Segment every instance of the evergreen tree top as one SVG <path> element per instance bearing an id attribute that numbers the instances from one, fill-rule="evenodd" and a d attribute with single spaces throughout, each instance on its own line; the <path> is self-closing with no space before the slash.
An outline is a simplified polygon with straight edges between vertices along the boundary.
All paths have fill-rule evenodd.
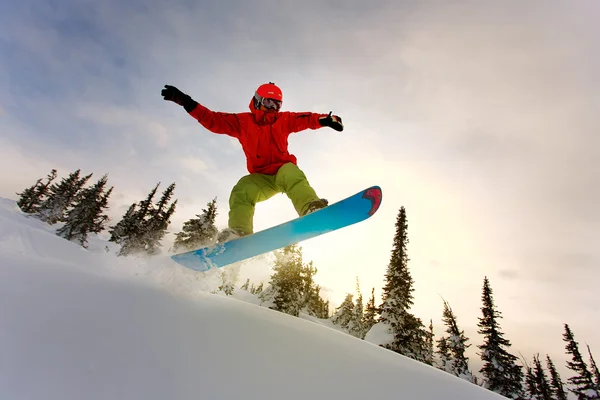
<path id="1" fill-rule="evenodd" d="M 396 220 L 396 228 L 390 260 L 385 276 L 386 283 L 383 289 L 382 302 L 380 310 L 382 321 L 385 321 L 393 315 L 399 315 L 409 309 L 413 304 L 413 281 L 408 268 L 408 263 L 409 259 L 407 254 L 408 236 L 407 232 L 408 226 L 405 208 L 401 207 Z"/>

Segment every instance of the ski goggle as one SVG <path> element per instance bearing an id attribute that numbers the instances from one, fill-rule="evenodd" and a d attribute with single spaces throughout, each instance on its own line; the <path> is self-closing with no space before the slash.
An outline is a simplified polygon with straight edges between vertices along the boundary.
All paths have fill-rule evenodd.
<path id="1" fill-rule="evenodd" d="M 269 98 L 260 98 L 259 103 L 268 109 L 273 109 L 278 111 L 281 107 L 282 106 L 282 102 L 281 101 Z"/>

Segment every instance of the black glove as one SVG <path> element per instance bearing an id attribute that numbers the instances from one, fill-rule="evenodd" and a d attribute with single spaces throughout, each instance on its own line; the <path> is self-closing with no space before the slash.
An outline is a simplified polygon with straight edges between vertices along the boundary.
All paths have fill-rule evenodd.
<path id="1" fill-rule="evenodd" d="M 343 126 L 341 118 L 335 115 L 334 115 L 330 112 L 328 116 L 319 118 L 319 122 L 322 126 L 326 126 L 331 128 L 337 131 L 343 131 L 344 126 Z"/>
<path id="2" fill-rule="evenodd" d="M 176 103 L 183 107 L 188 113 L 192 111 L 196 107 L 198 103 L 195 101 L 188 95 L 182 92 L 174 86 L 166 85 L 164 89 L 162 89 L 161 94 L 166 101 L 171 101 Z"/>

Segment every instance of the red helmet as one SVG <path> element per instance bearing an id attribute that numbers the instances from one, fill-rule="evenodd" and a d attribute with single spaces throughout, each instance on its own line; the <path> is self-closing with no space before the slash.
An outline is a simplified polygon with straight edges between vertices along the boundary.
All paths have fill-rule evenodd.
<path id="1" fill-rule="evenodd" d="M 282 92 L 280 88 L 273 83 L 269 82 L 258 87 L 255 94 L 262 98 L 268 98 L 280 101 L 282 101 Z"/>
<path id="2" fill-rule="evenodd" d="M 254 96 L 255 102 L 255 108 L 259 108 L 261 104 L 268 109 L 273 109 L 278 111 L 281 107 L 282 101 L 282 92 L 280 88 L 273 83 L 269 82 L 258 87 L 256 91 Z"/>

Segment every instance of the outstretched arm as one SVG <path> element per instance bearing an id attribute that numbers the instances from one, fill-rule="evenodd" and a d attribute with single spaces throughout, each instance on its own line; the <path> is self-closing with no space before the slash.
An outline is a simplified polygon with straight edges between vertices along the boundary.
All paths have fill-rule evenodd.
<path id="1" fill-rule="evenodd" d="M 236 114 L 219 112 L 212 111 L 198 103 L 196 107 L 188 113 L 193 117 L 208 130 L 214 133 L 221 134 L 225 134 L 237 138 L 240 136 L 240 124 Z"/>
<path id="2" fill-rule="evenodd" d="M 240 134 L 240 125 L 236 114 L 217 112 L 212 111 L 198 103 L 189 96 L 173 86 L 165 85 L 165 88 L 160 92 L 165 100 L 174 102 L 181 106 L 193 117 L 208 130 L 214 133 L 223 134 L 238 138 Z"/>
<path id="3" fill-rule="evenodd" d="M 307 112 L 305 113 L 297 113 L 289 112 L 290 132 L 297 132 L 308 129 L 318 129 L 322 127 L 327 126 L 339 131 L 343 131 L 343 126 L 341 118 L 337 116 L 329 114 L 319 114 Z"/>

